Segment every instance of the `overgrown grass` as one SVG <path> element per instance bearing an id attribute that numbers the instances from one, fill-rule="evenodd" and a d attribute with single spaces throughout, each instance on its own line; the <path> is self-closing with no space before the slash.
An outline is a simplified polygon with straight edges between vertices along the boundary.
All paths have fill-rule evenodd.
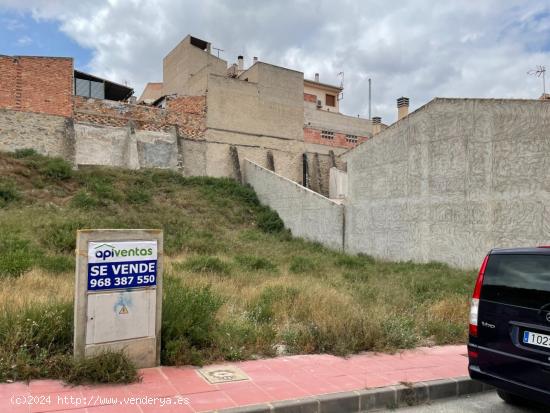
<path id="1" fill-rule="evenodd" d="M 85 378 L 97 381 L 128 381 L 135 378 L 130 365 L 119 355 L 105 355 L 88 365 L 72 363 L 72 309 L 75 233 L 78 228 L 159 228 L 164 230 L 165 270 L 163 313 L 162 362 L 166 364 L 199 364 L 222 360 L 236 360 L 274 355 L 274 347 L 282 344 L 291 353 L 327 352 L 345 354 L 367 350 L 390 351 L 422 345 L 461 343 L 466 340 L 467 308 L 475 273 L 457 270 L 438 263 L 423 264 L 382 262 L 366 256 L 352 256 L 328 250 L 320 245 L 291 237 L 274 212 L 260 205 L 254 191 L 229 179 L 187 178 L 168 171 L 129 171 L 105 168 L 94 168 L 72 171 L 67 175 L 45 172 L 51 165 L 50 160 L 29 151 L 12 156 L 0 155 L 7 167 L 0 169 L 1 176 L 14 184 L 18 197 L 0 208 L 0 380 L 26 379 L 34 377 L 58 377 L 78 383 Z"/>

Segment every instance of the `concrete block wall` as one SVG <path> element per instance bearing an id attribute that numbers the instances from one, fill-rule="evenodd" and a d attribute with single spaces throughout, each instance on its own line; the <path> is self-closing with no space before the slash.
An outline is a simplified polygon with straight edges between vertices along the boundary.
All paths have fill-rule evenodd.
<path id="1" fill-rule="evenodd" d="M 346 251 L 357 253 L 361 252 L 388 260 L 438 261 L 462 268 L 477 268 L 488 250 L 497 247 L 532 246 L 550 243 L 550 176 L 547 172 L 550 161 L 550 103 L 537 100 L 442 99 L 437 98 L 346 154 L 349 183 L 346 205 Z"/>
<path id="2" fill-rule="evenodd" d="M 0 56 L 0 108 L 70 117 L 72 113 L 73 77 L 73 58 L 17 56 Z"/>
<path id="3" fill-rule="evenodd" d="M 327 198 L 275 173 L 270 171 L 246 159 L 244 165 L 244 180 L 253 187 L 262 203 L 269 206 L 276 211 L 294 236 L 302 237 L 309 240 L 319 242 L 331 248 L 338 250 L 343 250 L 344 228 L 344 207 L 332 201 Z"/>

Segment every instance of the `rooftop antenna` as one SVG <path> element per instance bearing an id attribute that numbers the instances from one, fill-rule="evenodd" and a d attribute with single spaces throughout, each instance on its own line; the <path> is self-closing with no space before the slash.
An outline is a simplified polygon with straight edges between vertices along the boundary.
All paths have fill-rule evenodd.
<path id="1" fill-rule="evenodd" d="M 527 74 L 532 76 L 541 77 L 542 75 L 543 92 L 543 96 L 547 95 L 546 94 L 545 81 L 545 74 L 546 70 L 545 66 L 541 65 L 538 65 L 535 69 L 528 71 Z"/>
<path id="2" fill-rule="evenodd" d="M 337 77 L 341 77 L 340 86 L 340 87 L 343 91 L 344 85 L 344 72 L 342 71 L 337 74 Z M 344 91 L 340 92 L 339 97 L 338 95 L 338 100 L 343 100 L 343 92 Z"/>
<path id="3" fill-rule="evenodd" d="M 371 120 L 371 105 L 372 101 L 371 86 L 372 83 L 371 78 L 368 78 L 368 119 Z"/>
<path id="4" fill-rule="evenodd" d="M 224 49 L 216 48 L 217 47 L 212 47 L 213 49 L 217 51 L 217 56 L 219 59 L 220 55 L 220 52 L 224 52 Z"/>

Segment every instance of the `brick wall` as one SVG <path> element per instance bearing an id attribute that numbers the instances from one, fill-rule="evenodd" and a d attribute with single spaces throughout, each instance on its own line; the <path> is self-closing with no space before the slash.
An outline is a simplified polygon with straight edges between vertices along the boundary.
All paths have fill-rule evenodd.
<path id="1" fill-rule="evenodd" d="M 306 93 L 304 93 L 304 101 L 309 102 L 316 103 L 317 101 L 317 96 L 312 94 Z"/>
<path id="2" fill-rule="evenodd" d="M 333 139 L 327 139 L 322 137 L 322 131 L 317 129 L 311 128 L 304 128 L 304 141 L 307 143 L 311 143 L 337 147 L 352 148 L 365 141 L 368 140 L 368 137 L 357 136 L 357 142 L 355 143 L 348 141 L 346 137 L 348 135 L 342 133 L 334 132 Z"/>
<path id="3" fill-rule="evenodd" d="M 72 114 L 72 105 L 71 98 L 73 94 L 73 62 L 71 58 L 42 57 L 20 57 L 0 56 L 0 108 L 65 116 L 69 118 Z"/>
<path id="4" fill-rule="evenodd" d="M 197 139 L 203 137 L 206 129 L 206 96 L 184 96 L 169 99 L 167 103 L 168 119 L 169 123 L 177 125 L 179 133 L 184 135 L 188 138 Z"/>
<path id="5" fill-rule="evenodd" d="M 179 97 L 169 100 L 166 109 L 106 100 L 85 98 L 74 96 L 74 117 L 76 122 L 119 127 L 127 125 L 130 120 L 134 122 L 136 129 L 155 131 L 169 131 L 172 127 L 177 126 L 180 133 L 189 138 L 199 139 L 203 137 L 206 126 L 206 105 L 204 96 Z"/>

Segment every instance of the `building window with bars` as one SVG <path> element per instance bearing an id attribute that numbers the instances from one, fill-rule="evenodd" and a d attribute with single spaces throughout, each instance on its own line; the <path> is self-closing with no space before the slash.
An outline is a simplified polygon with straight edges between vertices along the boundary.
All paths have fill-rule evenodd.
<path id="1" fill-rule="evenodd" d="M 356 135 L 352 135 L 348 134 L 346 136 L 346 141 L 349 143 L 354 143 L 354 144 L 358 142 L 358 137 Z"/>
<path id="2" fill-rule="evenodd" d="M 334 132 L 325 130 L 324 129 L 321 133 L 321 138 L 331 140 L 335 139 L 334 138 Z"/>

